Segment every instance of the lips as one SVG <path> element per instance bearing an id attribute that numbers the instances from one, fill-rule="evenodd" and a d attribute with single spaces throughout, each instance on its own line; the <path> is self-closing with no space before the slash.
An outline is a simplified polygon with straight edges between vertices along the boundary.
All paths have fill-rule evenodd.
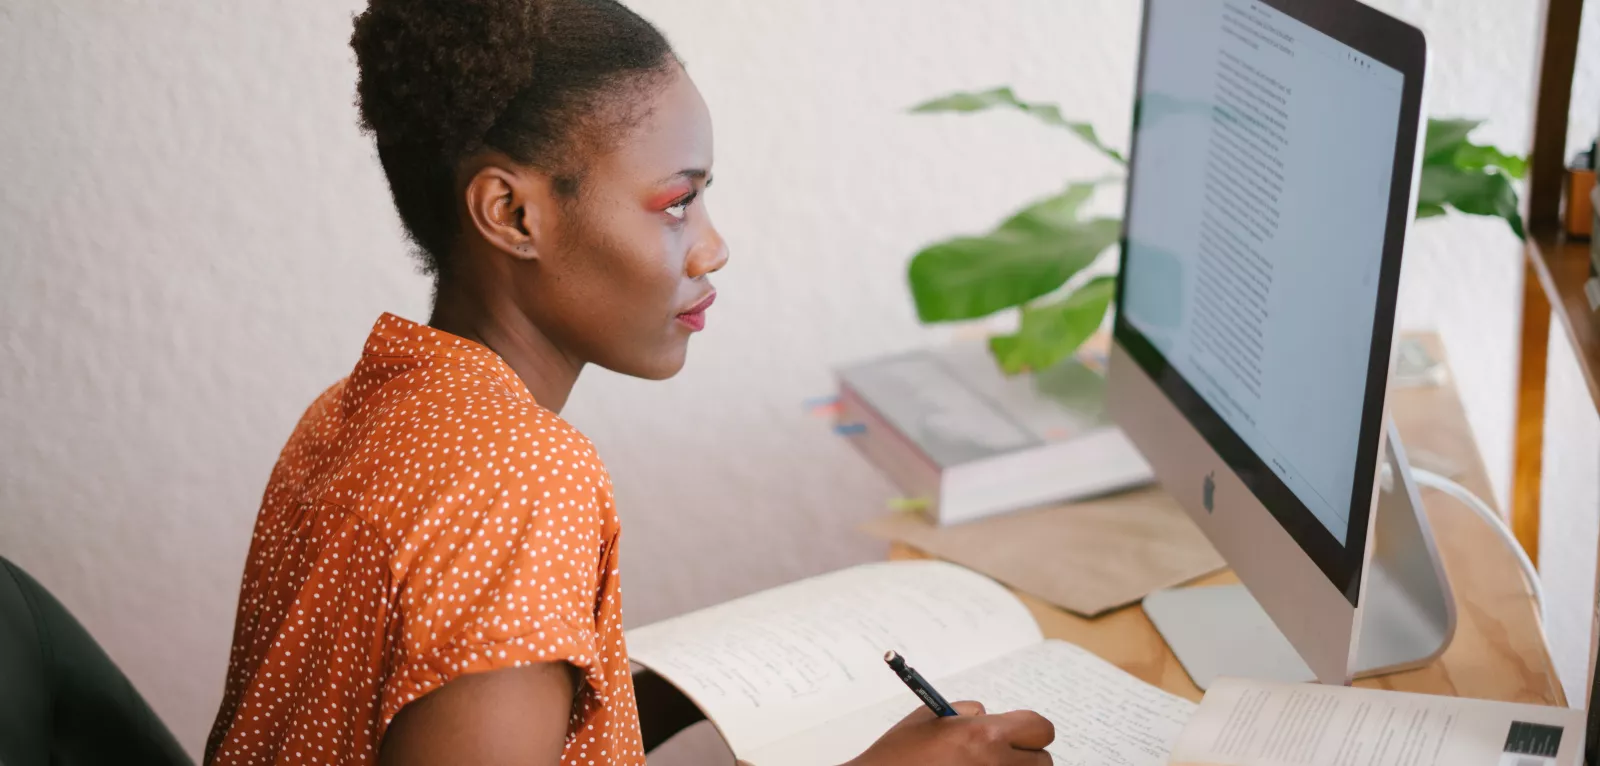
<path id="1" fill-rule="evenodd" d="M 677 315 L 677 320 L 681 322 L 691 330 L 697 332 L 704 329 L 706 320 L 705 313 L 715 301 L 716 293 L 712 292 L 688 310 Z"/>

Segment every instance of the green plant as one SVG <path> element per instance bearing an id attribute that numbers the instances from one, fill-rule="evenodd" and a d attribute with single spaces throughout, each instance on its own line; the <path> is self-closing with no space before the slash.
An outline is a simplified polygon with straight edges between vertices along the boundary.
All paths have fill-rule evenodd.
<path id="1" fill-rule="evenodd" d="M 926 324 L 977 319 L 1015 308 L 1021 312 L 1016 332 L 990 337 L 990 350 L 1007 374 L 1049 368 L 1069 356 L 1100 327 L 1115 291 L 1112 276 L 1085 277 L 1080 273 L 1118 240 L 1122 222 L 1113 217 L 1085 217 L 1082 209 L 1100 182 L 1077 182 L 1060 192 L 1032 203 L 984 234 L 955 237 L 926 247 L 912 258 L 907 276 L 919 319 Z M 1442 215 L 1451 209 L 1468 214 L 1503 218 L 1519 238 L 1524 236 L 1514 181 L 1525 176 L 1526 159 L 1471 142 L 1468 135 L 1482 123 L 1463 119 L 1431 119 L 1427 127 L 1416 212 L 1419 219 Z M 1126 166 L 1125 156 L 1104 143 L 1090 124 L 1065 119 L 1056 105 L 1022 101 L 1007 87 L 977 92 L 958 92 L 914 106 L 915 113 L 976 112 L 997 108 L 1014 109 L 1069 132 L 1118 165 Z M 1179 109 L 1184 105 L 1144 104 L 1146 119 L 1156 106 Z"/>

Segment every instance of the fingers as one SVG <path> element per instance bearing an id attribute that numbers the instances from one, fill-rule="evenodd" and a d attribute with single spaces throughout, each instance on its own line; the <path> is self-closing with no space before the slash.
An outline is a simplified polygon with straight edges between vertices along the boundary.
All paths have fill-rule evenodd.
<path id="1" fill-rule="evenodd" d="M 986 710 L 982 703 L 974 701 L 959 701 L 951 704 L 959 715 L 966 716 L 975 716 L 985 714 Z"/>
<path id="2" fill-rule="evenodd" d="M 1019 710 L 989 717 L 996 723 L 1001 725 L 1006 741 L 1019 750 L 1042 750 L 1056 739 L 1054 725 L 1047 719 L 1033 711 Z M 1048 759 L 1040 763 L 1049 763 Z"/>

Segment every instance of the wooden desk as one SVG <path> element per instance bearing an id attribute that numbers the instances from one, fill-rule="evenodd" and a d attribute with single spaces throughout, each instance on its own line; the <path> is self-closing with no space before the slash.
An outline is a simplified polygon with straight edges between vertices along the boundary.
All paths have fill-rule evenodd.
<path id="1" fill-rule="evenodd" d="M 1424 488 L 1421 495 L 1458 605 L 1458 624 L 1454 640 L 1441 658 L 1429 667 L 1358 681 L 1357 686 L 1526 703 L 1565 705 L 1565 698 L 1542 638 L 1542 627 L 1514 556 L 1492 526 L 1446 495 Z M 1022 594 L 1046 636 L 1076 643 L 1145 681 L 1196 701 L 1202 696 L 1139 606 L 1128 607 L 1093 620 L 1085 619 Z M 1391 409 L 1408 450 L 1430 452 L 1460 465 L 1464 472 L 1455 479 L 1483 499 L 1493 496 L 1453 383 L 1439 386 L 1396 390 Z M 1205 585 L 1238 582 L 1231 572 L 1221 572 L 1196 582 Z M 890 558 L 918 558 L 924 555 L 904 545 L 891 548 Z M 1423 338 L 1438 359 L 1445 359 L 1436 336 Z"/>

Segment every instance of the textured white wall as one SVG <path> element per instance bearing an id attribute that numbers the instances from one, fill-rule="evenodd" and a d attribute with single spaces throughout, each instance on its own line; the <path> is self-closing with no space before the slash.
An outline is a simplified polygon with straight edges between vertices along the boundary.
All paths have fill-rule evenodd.
<path id="1" fill-rule="evenodd" d="M 191 748 L 199 749 L 220 693 L 239 570 L 265 475 L 301 408 L 353 363 L 369 324 L 383 309 L 425 319 L 428 287 L 413 271 L 368 142 L 356 131 L 347 36 L 356 0 L 230 3 L 9 0 L 0 4 L 0 301 L 0 551 L 33 572 L 78 613 Z M 1008 83 L 1094 123 L 1116 144 L 1127 134 L 1138 12 L 1135 0 L 916 0 L 771 2 L 635 0 L 673 39 L 711 104 L 718 137 L 718 184 L 709 202 L 734 251 L 718 307 L 683 376 L 659 385 L 588 373 L 567 414 L 598 442 L 614 473 L 624 517 L 629 624 L 638 624 L 881 554 L 850 530 L 879 509 L 891 490 L 799 406 L 802 399 L 829 391 L 829 364 L 927 341 L 903 293 L 904 260 L 922 242 L 987 226 L 1025 200 L 1112 169 L 1068 138 L 1015 116 L 912 118 L 902 107 L 945 90 Z M 1520 268 L 1515 240 L 1494 222 L 1452 220 L 1423 223 L 1404 278 L 1404 323 L 1444 332 L 1475 429 L 1502 498 L 1508 476 L 1515 313 Z M 1526 145 L 1536 0 L 1392 0 L 1378 4 L 1427 27 L 1435 49 L 1434 112 L 1493 118 L 1483 135 L 1512 148 Z M 1595 105 L 1600 58 L 1586 49 L 1578 99 Z M 1600 110 L 1589 108 L 1574 136 L 1593 132 Z"/>
<path id="2" fill-rule="evenodd" d="M 1556 667 L 1571 706 L 1585 707 L 1592 622 L 1595 608 L 1597 547 L 1600 543 L 1600 416 L 1580 406 L 1589 398 L 1584 381 L 1563 329 L 1557 323 L 1551 332 L 1546 411 L 1548 429 L 1542 469 L 1542 517 L 1539 566 L 1544 579 L 1546 629 Z"/>

